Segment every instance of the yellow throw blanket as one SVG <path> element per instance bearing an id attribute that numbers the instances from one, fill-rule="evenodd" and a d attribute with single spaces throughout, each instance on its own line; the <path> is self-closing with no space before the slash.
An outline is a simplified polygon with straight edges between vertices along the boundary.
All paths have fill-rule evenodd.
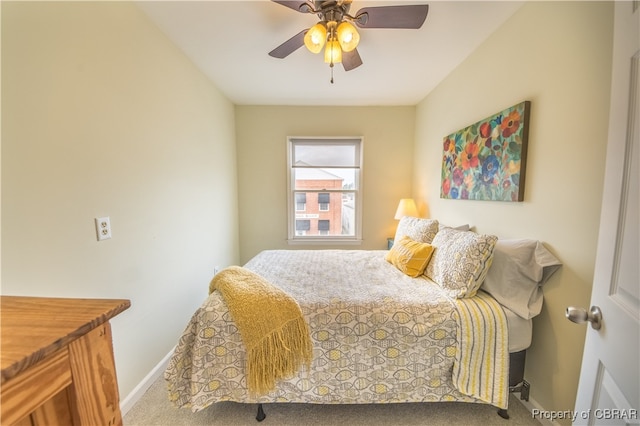
<path id="1" fill-rule="evenodd" d="M 505 314 L 498 302 L 483 291 L 479 291 L 474 297 L 468 298 L 456 299 L 458 329 L 457 333 L 458 347 L 453 368 L 453 382 L 459 391 L 500 408 L 506 409 L 508 405 L 509 358 L 508 349 L 508 332 Z"/>
<path id="2" fill-rule="evenodd" d="M 312 345 L 308 326 L 296 301 L 287 294 L 260 276 L 245 268 L 237 266 L 231 266 L 216 274 L 209 285 L 209 293 L 218 290 L 221 294 L 240 333 L 247 352 L 247 386 L 250 395 L 254 396 L 268 393 L 275 388 L 276 381 L 293 376 L 304 364 L 309 371 L 312 357 Z"/>

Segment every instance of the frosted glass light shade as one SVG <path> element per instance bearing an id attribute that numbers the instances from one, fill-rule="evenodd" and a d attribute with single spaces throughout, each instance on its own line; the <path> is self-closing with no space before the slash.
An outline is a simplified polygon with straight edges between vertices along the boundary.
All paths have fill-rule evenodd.
<path id="1" fill-rule="evenodd" d="M 322 49 L 325 44 L 327 35 L 327 31 L 325 27 L 322 23 L 318 23 L 310 28 L 307 32 L 304 37 L 304 43 L 308 50 L 315 54 L 319 53 Z"/>
<path id="2" fill-rule="evenodd" d="M 327 42 L 325 50 L 325 54 L 324 61 L 326 63 L 342 63 L 342 51 L 339 42 L 335 40 L 332 40 Z"/>
<path id="3" fill-rule="evenodd" d="M 418 216 L 417 208 L 414 199 L 401 199 L 394 217 L 397 220 L 401 219 L 405 216 L 414 217 Z"/>
<path id="4" fill-rule="evenodd" d="M 358 45 L 360 38 L 359 34 L 356 29 L 351 23 L 347 21 L 343 21 L 338 25 L 337 30 L 337 37 L 341 47 L 344 52 L 349 52 L 355 49 Z"/>

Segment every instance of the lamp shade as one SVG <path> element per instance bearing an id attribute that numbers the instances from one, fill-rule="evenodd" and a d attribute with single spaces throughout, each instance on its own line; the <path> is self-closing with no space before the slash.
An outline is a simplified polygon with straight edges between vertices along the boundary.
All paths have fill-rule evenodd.
<path id="1" fill-rule="evenodd" d="M 347 21 L 343 21 L 338 25 L 337 30 L 337 37 L 341 47 L 344 52 L 349 52 L 355 49 L 358 45 L 360 37 L 355 27 L 351 23 Z"/>
<path id="2" fill-rule="evenodd" d="M 324 62 L 332 64 L 337 63 L 342 63 L 342 51 L 339 42 L 335 40 L 327 41 L 325 52 Z"/>
<path id="3" fill-rule="evenodd" d="M 396 220 L 400 220 L 403 216 L 417 217 L 418 215 L 417 208 L 414 199 L 401 199 L 400 201 L 394 217 Z"/>
<path id="4" fill-rule="evenodd" d="M 326 41 L 327 34 L 327 30 L 322 23 L 318 23 L 310 28 L 307 32 L 304 37 L 304 43 L 308 50 L 315 54 L 319 53 L 322 49 Z"/>

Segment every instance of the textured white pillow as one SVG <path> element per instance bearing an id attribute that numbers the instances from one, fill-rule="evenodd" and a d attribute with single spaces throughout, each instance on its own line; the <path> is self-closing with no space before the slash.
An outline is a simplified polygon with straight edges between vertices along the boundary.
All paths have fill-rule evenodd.
<path id="1" fill-rule="evenodd" d="M 461 231 L 450 228 L 440 228 L 431 244 L 435 247 L 434 253 L 425 271 L 425 275 L 438 284 L 452 297 L 461 298 L 474 296 L 484 280 L 492 262 L 494 248 L 497 240 L 496 236 L 479 234 L 469 231 Z"/>
<path id="2" fill-rule="evenodd" d="M 524 319 L 533 318 L 541 312 L 543 301 L 542 286 L 556 270 L 560 268 L 561 262 L 538 241 L 530 239 L 508 239 L 498 241 L 495 247 L 493 263 L 481 288 L 492 295 L 500 303 Z"/>
<path id="3" fill-rule="evenodd" d="M 415 241 L 423 243 L 431 243 L 439 230 L 439 224 L 437 220 L 427 219 L 406 216 L 401 218 L 397 228 L 394 240 L 399 241 L 403 236 L 407 236 Z"/>

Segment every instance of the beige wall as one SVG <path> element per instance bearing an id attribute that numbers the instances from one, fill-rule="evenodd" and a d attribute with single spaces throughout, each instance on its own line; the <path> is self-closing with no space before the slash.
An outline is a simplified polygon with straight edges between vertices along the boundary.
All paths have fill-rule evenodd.
<path id="1" fill-rule="evenodd" d="M 215 264 L 223 266 L 238 262 L 236 161 L 233 105 L 158 31 L 132 3 L 115 2 L 21 3 L 2 2 L 2 294 L 71 297 L 131 298 L 133 307 L 113 320 L 114 346 L 122 399 L 126 396 L 174 346 L 195 308 L 204 300 Z M 99 216 L 111 216 L 113 239 L 97 243 L 93 219 Z"/>
<path id="2" fill-rule="evenodd" d="M 532 384 L 532 397 L 548 410 L 572 410 L 574 405 L 586 328 L 569 322 L 563 316 L 568 305 L 588 306 L 591 291 L 602 190 L 607 132 L 612 44 L 613 2 L 534 2 L 525 5 L 428 96 L 417 108 L 414 195 L 421 203 L 421 209 L 428 216 L 454 223 L 471 223 L 478 232 L 495 234 L 503 238 L 531 238 L 541 240 L 565 265 L 545 286 L 545 304 L 542 314 L 535 319 L 533 344 L 528 352 L 525 378 Z M 439 198 L 439 190 L 443 137 L 453 132 L 523 100 L 530 100 L 532 105 L 524 203 L 514 203 L 444 200 Z"/>
<path id="3" fill-rule="evenodd" d="M 245 262 L 263 249 L 298 249 L 311 247 L 298 245 L 293 246 L 287 244 L 287 160 L 287 136 L 363 136 L 363 204 L 363 241 L 361 245 L 337 246 L 345 249 L 386 249 L 386 237 L 393 236 L 397 223 L 393 218 L 399 199 L 408 197 L 411 190 L 411 170 L 415 122 L 415 107 L 312 107 L 236 106 L 236 129 L 239 164 L 238 168 L 241 262 Z M 310 248 L 335 248 L 336 246 L 314 246 Z"/>

